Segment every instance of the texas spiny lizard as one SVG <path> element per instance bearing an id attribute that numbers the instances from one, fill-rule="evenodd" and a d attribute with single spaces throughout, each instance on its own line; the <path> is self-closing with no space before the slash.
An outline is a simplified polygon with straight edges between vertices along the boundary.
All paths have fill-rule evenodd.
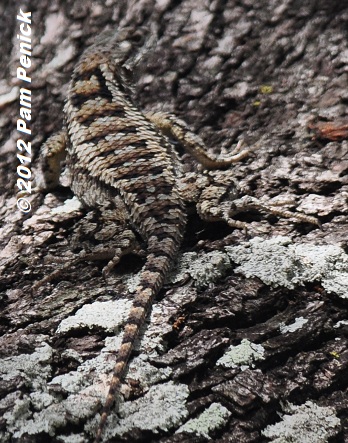
<path id="1" fill-rule="evenodd" d="M 146 262 L 141 272 L 133 303 L 125 329 L 121 346 L 118 352 L 108 394 L 102 412 L 99 426 L 96 433 L 95 442 L 100 442 L 109 411 L 120 388 L 135 340 L 152 304 L 154 298 L 161 288 L 181 245 L 186 223 L 186 206 L 190 203 L 195 205 L 197 212 L 202 219 L 212 221 L 221 220 L 233 227 L 244 228 L 244 223 L 231 219 L 234 214 L 251 207 L 312 223 L 317 223 L 315 218 L 266 206 L 254 198 L 247 196 L 238 199 L 237 186 L 228 167 L 233 163 L 245 157 L 249 152 L 241 149 L 227 158 L 215 158 L 207 152 L 201 139 L 191 132 L 185 123 L 166 113 L 143 113 L 135 103 L 131 78 L 132 71 L 149 38 L 143 28 L 135 30 L 124 28 L 115 33 L 105 33 L 90 47 L 84 52 L 74 70 L 68 91 L 64 112 L 66 129 L 48 140 L 42 149 L 43 167 L 46 187 L 53 187 L 58 181 L 59 171 L 58 165 L 65 155 L 73 193 L 86 205 L 93 208 L 102 208 L 111 204 L 115 213 L 115 223 L 120 223 L 140 236 L 146 245 Z M 185 173 L 179 156 L 167 136 L 177 139 L 183 147 L 200 165 L 195 164 L 195 172 Z M 131 252 L 135 237 L 131 237 L 114 251 L 114 256 L 104 269 L 105 276 L 118 263 L 122 255 Z"/>

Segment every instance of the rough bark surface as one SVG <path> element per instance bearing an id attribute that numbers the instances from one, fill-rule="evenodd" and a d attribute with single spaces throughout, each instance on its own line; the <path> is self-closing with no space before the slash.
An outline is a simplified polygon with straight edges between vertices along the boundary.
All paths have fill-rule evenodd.
<path id="1" fill-rule="evenodd" d="M 320 217 L 324 229 L 255 213 L 241 214 L 240 219 L 250 222 L 249 238 L 260 237 L 260 242 L 281 236 L 278 265 L 287 277 L 281 283 L 236 266 L 241 263 L 228 248 L 243 245 L 252 252 L 252 246 L 245 234 L 218 224 L 206 224 L 191 216 L 182 249 L 208 261 L 205 280 L 186 269 L 163 288 L 123 390 L 129 406 L 110 419 L 108 441 L 153 442 L 250 442 L 290 441 L 337 442 L 348 442 L 347 329 L 348 262 L 347 258 L 348 206 L 348 7 L 346 1 L 291 1 L 119 0 L 103 1 L 26 1 L 25 11 L 32 11 L 33 41 L 32 98 L 33 166 L 42 143 L 62 126 L 62 109 L 71 72 L 81 52 L 104 27 L 158 23 L 160 31 L 159 45 L 144 58 L 137 73 L 137 99 L 142 109 L 170 111 L 186 121 L 214 153 L 230 149 L 240 137 L 254 150 L 249 158 L 235 166 L 235 176 L 246 195 L 294 200 L 297 210 Z M 56 212 L 73 194 L 64 186 L 49 194 L 32 196 L 32 211 L 24 217 L 16 208 L 16 152 L 18 105 L 15 74 L 18 61 L 16 16 L 19 8 L 14 3 L 0 6 L 2 53 L 1 61 L 1 178 L 1 289 L 0 440 L 4 442 L 90 442 L 119 342 L 112 339 L 127 315 L 114 324 L 111 320 L 118 310 L 127 312 L 132 297 L 126 282 L 142 267 L 141 259 L 127 256 L 107 282 L 100 274 L 105 262 L 79 262 L 32 295 L 30 286 L 82 252 L 112 245 L 118 234 L 106 215 L 80 208 Z M 296 260 L 285 269 L 282 253 L 295 245 L 308 245 L 318 256 L 334 244 L 335 265 L 328 259 L 317 276 L 295 280 L 299 266 Z M 249 356 L 228 364 L 219 361 L 231 347 L 253 343 Z M 104 306 L 112 306 L 110 327 L 98 316 Z M 79 309 L 91 305 L 92 317 L 78 317 Z M 313 263 L 300 262 L 306 273 Z M 266 427 L 282 422 L 285 429 Z"/>

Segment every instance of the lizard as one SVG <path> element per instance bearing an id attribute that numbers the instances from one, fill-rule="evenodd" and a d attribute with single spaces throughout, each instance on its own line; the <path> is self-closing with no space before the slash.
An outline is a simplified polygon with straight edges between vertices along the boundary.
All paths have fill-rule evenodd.
<path id="1" fill-rule="evenodd" d="M 43 146 L 41 155 L 44 186 L 39 183 L 39 187 L 52 188 L 59 182 L 60 164 L 65 159 L 71 188 L 76 197 L 88 207 L 97 208 L 112 207 L 115 214 L 115 222 L 131 228 L 132 234 L 113 251 L 111 259 L 102 271 L 106 277 L 123 255 L 132 251 L 136 234 L 146 245 L 146 260 L 142 269 L 116 361 L 94 442 L 101 442 L 109 412 L 120 389 L 135 341 L 157 295 L 180 249 L 187 221 L 187 206 L 193 203 L 200 218 L 210 221 L 222 220 L 234 228 L 245 229 L 245 223 L 233 219 L 234 215 L 251 207 L 271 212 L 277 215 L 317 224 L 318 220 L 314 217 L 267 206 L 251 196 L 238 197 L 238 184 L 226 170 L 234 163 L 249 155 L 249 150 L 242 150 L 240 144 L 227 158 L 216 157 L 208 153 L 202 140 L 188 128 L 185 122 L 168 113 L 160 112 L 142 112 L 135 102 L 132 73 L 143 53 L 147 51 L 153 36 L 148 37 L 148 29 L 124 27 L 117 31 L 105 32 L 89 47 L 83 52 L 73 72 L 68 89 L 64 110 L 65 125 L 62 131 L 48 139 Z M 198 165 L 193 172 L 185 172 L 182 162 L 169 137 L 177 139 Z"/>

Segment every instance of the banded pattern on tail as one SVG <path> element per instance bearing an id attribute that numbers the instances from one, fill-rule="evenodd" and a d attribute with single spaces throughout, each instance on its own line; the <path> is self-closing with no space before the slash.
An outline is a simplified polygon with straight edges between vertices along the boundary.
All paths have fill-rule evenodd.
<path id="1" fill-rule="evenodd" d="M 119 390 L 126 371 L 127 365 L 135 342 L 139 334 L 140 329 L 151 307 L 154 298 L 162 286 L 166 275 L 176 254 L 177 250 L 174 246 L 165 250 L 167 242 L 163 243 L 159 240 L 155 250 L 156 251 L 162 246 L 162 255 L 158 255 L 150 252 L 148 259 L 141 273 L 139 286 L 136 289 L 136 293 L 130 313 L 124 330 L 124 334 L 121 346 L 118 352 L 112 378 L 110 385 L 108 394 L 102 412 L 99 427 L 96 434 L 95 443 L 101 440 L 103 430 L 105 426 L 109 412 L 115 401 L 115 397 Z"/>

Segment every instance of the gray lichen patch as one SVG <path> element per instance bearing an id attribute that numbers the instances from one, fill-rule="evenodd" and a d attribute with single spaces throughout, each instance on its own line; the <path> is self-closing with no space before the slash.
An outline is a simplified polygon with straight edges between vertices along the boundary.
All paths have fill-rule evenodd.
<path id="1" fill-rule="evenodd" d="M 16 392 L 7 395 L 1 402 L 1 406 L 6 410 L 3 417 L 7 424 L 7 430 L 13 438 L 21 439 L 25 435 L 35 435 L 42 432 L 52 436 L 56 434 L 56 429 L 66 425 L 67 418 L 76 423 L 83 417 L 91 415 L 95 408 L 96 403 L 95 399 L 80 392 L 76 395 L 72 395 L 62 401 L 49 392 L 49 382 L 51 375 L 51 363 L 53 351 L 48 344 L 44 343 L 31 354 L 24 354 L 13 357 L 2 359 L 0 363 L 1 378 L 8 381 L 15 380 L 23 380 L 27 387 L 31 388 L 31 393 L 18 396 Z"/>
<path id="2" fill-rule="evenodd" d="M 172 369 L 168 367 L 169 368 L 158 368 L 152 365 L 148 362 L 144 360 L 144 353 L 139 356 L 134 358 L 129 365 L 129 368 L 127 374 L 127 378 L 134 379 L 138 381 L 141 387 L 147 387 L 163 381 L 168 379 L 172 373 Z"/>
<path id="3" fill-rule="evenodd" d="M 266 284 L 276 287 L 282 286 L 292 289 L 307 282 L 321 281 L 324 288 L 329 292 L 333 292 L 344 298 L 348 298 L 348 256 L 340 246 L 332 245 L 293 244 L 288 237 L 277 236 L 267 241 L 257 237 L 240 246 L 229 246 L 225 248 L 231 260 L 241 265 L 235 269 L 248 277 L 258 277 Z"/>
<path id="4" fill-rule="evenodd" d="M 100 328 L 113 333 L 118 334 L 114 337 L 110 337 L 106 339 L 106 352 L 115 352 L 120 348 L 122 338 L 119 332 L 121 327 L 125 324 L 132 306 L 132 301 L 119 299 L 115 301 L 97 302 L 85 305 L 81 308 L 73 315 L 61 321 L 57 329 L 57 334 L 62 334 L 74 330 Z M 158 303 L 152 307 L 149 323 L 149 325 L 144 325 L 141 329 L 141 334 L 145 333 L 141 340 L 137 340 L 135 348 L 139 350 L 139 341 L 141 350 L 145 349 L 150 355 L 153 351 L 157 356 L 159 350 L 164 350 L 164 345 L 162 337 L 163 333 L 171 331 L 171 326 L 167 321 L 171 313 L 164 313 L 163 303 Z"/>
<path id="5" fill-rule="evenodd" d="M 70 394 L 78 393 L 84 387 L 88 385 L 88 380 L 86 377 L 86 370 L 83 369 L 85 365 L 81 365 L 77 371 L 71 371 L 67 374 L 59 375 L 53 378 L 50 384 L 55 386 L 59 386 L 67 393 L 72 393 Z"/>
<path id="6" fill-rule="evenodd" d="M 152 386 L 144 397 L 138 399 L 130 402 L 126 402 L 120 405 L 119 412 L 119 416 L 115 414 L 110 415 L 104 437 L 105 441 L 117 435 L 122 435 L 135 428 L 145 431 L 146 430 L 158 433 L 160 430 L 167 431 L 172 428 L 178 427 L 185 419 L 188 415 L 188 411 L 186 407 L 186 401 L 189 394 L 189 390 L 187 386 L 183 384 L 176 384 L 172 382 Z M 86 428 L 87 431 L 93 431 L 98 420 L 98 416 L 90 422 Z"/>
<path id="7" fill-rule="evenodd" d="M 86 439 L 84 435 L 80 434 L 70 434 L 69 436 L 65 435 L 59 435 L 56 437 L 57 441 L 64 443 L 85 443 Z"/>
<path id="8" fill-rule="evenodd" d="M 67 422 L 67 417 L 69 417 L 69 422 L 78 423 L 81 419 L 89 417 L 95 410 L 95 401 L 92 397 L 81 394 L 69 396 L 69 398 L 60 402 L 57 400 L 49 406 L 38 412 L 32 412 L 29 399 L 25 396 L 23 400 L 17 400 L 17 408 L 22 407 L 21 417 L 17 415 L 12 423 L 8 421 L 8 429 L 12 434 L 14 438 L 20 438 L 26 435 L 35 435 L 40 433 L 44 433 L 54 437 L 58 429 L 65 426 Z"/>
<path id="9" fill-rule="evenodd" d="M 30 389 L 31 393 L 22 395 L 18 392 L 12 392 L 0 401 L 0 409 L 7 411 L 2 415 L 6 423 L 8 435 L 14 438 L 21 439 L 41 433 L 50 436 L 58 436 L 61 429 L 72 423 L 77 425 L 94 416 L 100 402 L 105 398 L 110 376 L 115 363 L 113 358 L 115 349 L 120 347 L 121 333 L 116 337 L 109 337 L 106 341 L 106 346 L 97 357 L 84 361 L 75 350 L 70 353 L 79 364 L 76 370 L 51 378 L 51 363 L 53 352 L 52 348 L 45 343 L 39 347 L 31 354 L 25 354 L 0 360 L 0 371 L 3 381 L 17 383 L 20 379 Z M 140 354 L 130 365 L 128 377 L 139 379 L 141 387 L 146 389 L 150 386 L 168 379 L 170 375 L 170 370 L 156 368 L 146 361 L 146 354 Z M 76 435 L 72 441 L 81 441 L 81 435 Z M 0 440 L 6 436 L 0 433 Z M 64 393 L 63 400 L 60 394 Z M 62 441 L 66 441 L 61 435 Z"/>
<path id="10" fill-rule="evenodd" d="M 208 439 L 211 438 L 211 433 L 216 430 L 222 428 L 226 423 L 228 419 L 231 414 L 231 412 L 219 403 L 213 403 L 195 419 L 191 419 L 177 430 L 176 433 L 185 432 L 203 436 Z"/>
<path id="11" fill-rule="evenodd" d="M 183 280 L 188 274 L 192 278 L 197 288 L 204 288 L 217 281 L 223 277 L 232 266 L 227 254 L 218 251 L 214 251 L 201 255 L 194 252 L 189 252 L 182 255 L 176 267 L 170 277 L 171 282 L 177 282 Z"/>
<path id="12" fill-rule="evenodd" d="M 32 354 L 22 354 L 17 356 L 0 359 L 0 370 L 1 378 L 4 380 L 22 379 L 27 386 L 37 389 L 45 385 L 47 379 L 50 375 L 51 371 L 51 367 L 48 363 L 51 361 L 53 352 L 52 348 L 44 342 L 41 347 L 36 348 Z"/>
<path id="13" fill-rule="evenodd" d="M 333 292 L 343 298 L 348 298 L 348 264 L 347 269 L 343 270 L 333 270 L 327 277 L 323 279 L 322 283 L 324 288 L 329 292 Z"/>
<path id="14" fill-rule="evenodd" d="M 273 425 L 268 426 L 261 432 L 265 437 L 270 438 L 273 443 L 325 443 L 329 441 L 329 438 L 334 436 L 340 431 L 340 419 L 336 417 L 334 408 L 328 407 L 321 407 L 308 400 L 305 404 L 298 406 L 293 405 L 289 403 L 283 407 L 283 411 L 287 413 L 282 416 L 282 421 Z"/>
<path id="15" fill-rule="evenodd" d="M 230 346 L 224 355 L 217 361 L 217 365 L 222 366 L 226 368 L 234 368 L 239 367 L 243 370 L 249 367 L 255 367 L 254 361 L 255 362 L 259 360 L 264 360 L 264 348 L 260 345 L 253 343 L 246 339 L 243 339 L 240 345 L 234 346 Z"/>
<path id="16" fill-rule="evenodd" d="M 283 323 L 280 324 L 279 327 L 281 333 L 284 334 L 294 332 L 302 328 L 302 326 L 308 322 L 308 319 L 306 319 L 302 317 L 297 317 L 293 323 L 288 325 L 286 325 Z"/>
<path id="17" fill-rule="evenodd" d="M 132 305 L 132 302 L 127 300 L 120 300 L 116 301 L 96 302 L 85 305 L 73 315 L 63 320 L 58 327 L 57 333 L 61 333 L 68 332 L 69 330 L 85 328 L 91 329 L 95 327 L 101 327 L 109 332 L 114 332 L 119 326 L 125 322 Z"/>

